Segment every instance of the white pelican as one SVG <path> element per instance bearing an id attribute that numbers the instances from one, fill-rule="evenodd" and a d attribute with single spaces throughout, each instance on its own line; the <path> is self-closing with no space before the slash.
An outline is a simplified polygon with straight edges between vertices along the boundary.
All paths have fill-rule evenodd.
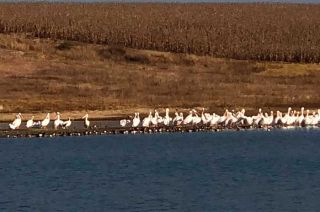
<path id="1" fill-rule="evenodd" d="M 231 120 L 230 124 L 233 125 L 237 123 L 239 119 L 238 117 L 237 119 L 238 115 L 239 114 L 231 114 Z"/>
<path id="2" fill-rule="evenodd" d="M 230 126 L 231 126 L 237 122 L 238 120 L 235 116 L 235 114 L 230 112 L 228 112 L 226 118 L 225 122 L 225 126 L 229 125 Z"/>
<path id="3" fill-rule="evenodd" d="M 305 123 L 307 125 L 312 125 L 313 121 L 311 116 L 309 116 L 309 112 L 311 111 L 307 110 L 306 112 Z"/>
<path id="4" fill-rule="evenodd" d="M 244 125 L 245 121 L 244 115 L 245 113 L 245 109 L 243 108 L 242 110 L 237 112 L 236 114 L 237 122 L 242 125 Z"/>
<path id="5" fill-rule="evenodd" d="M 151 123 L 152 116 L 152 112 L 149 112 L 149 115 L 143 119 L 142 124 L 143 127 L 149 127 Z"/>
<path id="6" fill-rule="evenodd" d="M 263 115 L 262 110 L 260 107 L 257 115 L 258 116 L 254 116 L 252 117 L 253 119 L 254 125 L 258 126 L 262 123 L 259 122 L 263 121 Z"/>
<path id="7" fill-rule="evenodd" d="M 163 117 L 160 116 L 158 112 L 159 111 L 156 111 L 157 115 L 157 123 L 160 124 L 164 122 L 164 121 Z"/>
<path id="8" fill-rule="evenodd" d="M 193 121 L 193 112 L 191 111 L 189 111 L 189 115 L 183 120 L 183 123 L 184 125 L 189 124 Z"/>
<path id="9" fill-rule="evenodd" d="M 274 119 L 273 110 L 272 112 L 271 110 L 270 115 L 269 117 L 268 114 L 266 114 L 267 118 L 266 116 L 265 123 L 264 124 L 268 126 L 271 126 L 273 123 Z"/>
<path id="10" fill-rule="evenodd" d="M 225 127 L 226 126 L 230 124 L 231 124 L 232 117 L 232 113 L 228 111 L 226 114 L 226 118 L 224 122 Z"/>
<path id="11" fill-rule="evenodd" d="M 158 118 L 159 114 L 158 114 L 157 110 L 154 110 L 154 117 L 151 118 L 151 121 L 152 125 L 157 126 L 158 122 Z"/>
<path id="12" fill-rule="evenodd" d="M 26 126 L 28 128 L 32 128 L 34 125 L 34 116 L 32 116 L 30 120 L 27 121 Z"/>
<path id="13" fill-rule="evenodd" d="M 243 124 L 244 124 L 248 127 L 252 127 L 253 121 L 253 117 L 249 116 L 246 116 L 245 113 L 246 112 L 244 108 L 241 110 L 239 117 L 240 116 L 239 118 L 243 120 Z"/>
<path id="14" fill-rule="evenodd" d="M 175 116 L 172 122 L 173 122 L 174 126 L 175 125 L 177 121 L 180 117 L 178 113 L 179 112 L 175 112 Z"/>
<path id="15" fill-rule="evenodd" d="M 176 126 L 180 126 L 182 124 L 184 120 L 184 116 L 182 112 L 179 113 L 179 115 L 177 111 L 175 114 L 176 116 L 173 120 L 173 124 L 178 125 Z"/>
<path id="16" fill-rule="evenodd" d="M 289 107 L 287 112 L 281 119 L 282 124 L 286 125 L 290 125 L 289 124 L 291 120 L 290 121 L 291 109 L 292 111 L 291 107 Z"/>
<path id="17" fill-rule="evenodd" d="M 212 117 L 213 116 L 209 113 L 204 113 L 204 115 L 206 118 L 206 119 L 210 121 Z"/>
<path id="18" fill-rule="evenodd" d="M 184 119 L 184 114 L 181 112 L 180 111 L 179 117 L 180 117 L 177 121 L 177 125 L 181 125 L 183 123 Z"/>
<path id="19" fill-rule="evenodd" d="M 320 109 L 318 109 L 318 112 L 315 119 L 315 122 L 318 122 L 315 124 L 320 124 Z"/>
<path id="20" fill-rule="evenodd" d="M 54 129 L 57 129 L 58 127 L 63 125 L 64 123 L 60 118 L 60 114 L 58 111 L 56 114 L 56 120 L 54 122 Z"/>
<path id="21" fill-rule="evenodd" d="M 283 115 L 282 112 L 281 115 L 281 119 L 280 120 L 282 125 L 287 125 L 288 118 L 286 113 L 283 117 Z"/>
<path id="22" fill-rule="evenodd" d="M 194 125 L 198 125 L 201 121 L 201 117 L 199 117 L 196 110 L 193 110 L 194 114 L 194 116 L 192 118 L 192 124 Z"/>
<path id="23" fill-rule="evenodd" d="M 171 121 L 172 121 L 172 119 L 169 115 L 169 108 L 166 108 L 166 114 L 163 120 L 163 122 L 165 126 L 169 126 Z"/>
<path id="24" fill-rule="evenodd" d="M 295 123 L 296 119 L 295 115 L 295 111 L 291 111 L 291 112 L 287 120 L 287 125 L 289 126 L 293 126 Z"/>
<path id="25" fill-rule="evenodd" d="M 14 130 L 19 128 L 21 124 L 22 121 L 21 116 L 22 116 L 20 112 L 19 114 L 16 115 L 16 119 L 11 123 L 9 125 L 10 129 Z"/>
<path id="26" fill-rule="evenodd" d="M 274 120 L 274 124 L 277 125 L 281 125 L 282 123 L 282 113 L 279 111 L 277 111 L 276 116 Z"/>
<path id="27" fill-rule="evenodd" d="M 210 121 L 210 126 L 216 126 L 217 125 L 220 118 L 220 116 L 215 114 L 214 112 L 212 115 L 212 117 Z"/>
<path id="28" fill-rule="evenodd" d="M 87 113 L 86 115 L 81 118 L 84 119 L 84 126 L 87 128 L 91 127 L 90 126 L 90 121 L 88 120 L 88 116 L 89 116 Z"/>
<path id="29" fill-rule="evenodd" d="M 319 116 L 317 116 L 315 111 L 314 110 L 312 117 L 312 123 L 310 123 L 314 126 L 318 124 L 319 120 Z"/>
<path id="30" fill-rule="evenodd" d="M 45 128 L 49 125 L 50 121 L 50 113 L 48 113 L 45 118 L 41 123 L 41 127 L 44 128 Z"/>
<path id="31" fill-rule="evenodd" d="M 299 126 L 303 125 L 304 121 L 305 121 L 304 112 L 304 107 L 301 108 L 301 113 L 298 119 L 298 122 Z"/>
<path id="32" fill-rule="evenodd" d="M 140 123 L 140 120 L 139 113 L 135 113 L 135 117 L 133 119 L 132 123 L 132 127 L 138 127 Z"/>
<path id="33" fill-rule="evenodd" d="M 63 122 L 62 125 L 64 128 L 69 128 L 70 127 L 72 122 L 71 121 L 70 116 L 68 120 Z"/>
<path id="34" fill-rule="evenodd" d="M 202 110 L 201 119 L 203 124 L 205 125 L 209 123 L 211 121 L 212 117 L 209 113 L 204 113 L 204 107 Z"/>
<path id="35" fill-rule="evenodd" d="M 131 120 L 127 119 L 124 119 L 120 120 L 120 126 L 124 127 L 128 124 L 131 123 Z"/>
<path id="36" fill-rule="evenodd" d="M 228 112 L 230 112 L 226 109 L 224 114 L 221 116 L 220 117 L 217 123 L 222 125 L 223 124 L 224 124 L 227 118 Z"/>
<path id="37" fill-rule="evenodd" d="M 266 126 L 270 126 L 272 122 L 273 118 L 270 114 L 270 117 L 268 113 L 265 113 L 262 118 L 262 119 L 259 124 L 260 124 L 261 127 Z"/>
<path id="38" fill-rule="evenodd" d="M 179 116 L 178 112 L 175 112 L 175 117 L 172 122 L 173 122 L 173 124 L 178 126 L 182 124 L 181 123 L 183 122 L 183 113 L 179 113 L 181 114 Z"/>

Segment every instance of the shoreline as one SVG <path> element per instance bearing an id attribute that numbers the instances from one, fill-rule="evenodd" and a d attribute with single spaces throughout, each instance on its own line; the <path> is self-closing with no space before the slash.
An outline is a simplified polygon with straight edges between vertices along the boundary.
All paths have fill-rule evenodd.
<path id="1" fill-rule="evenodd" d="M 16 130 L 4 129 L 0 129 L 0 139 L 7 138 L 51 138 L 55 137 L 76 136 L 76 137 L 83 136 L 94 136 L 130 134 L 148 134 L 171 133 L 182 133 L 205 132 L 211 132 L 234 131 L 241 131 L 258 130 L 271 131 L 277 129 L 290 129 L 294 130 L 301 129 L 319 129 L 320 125 L 320 124 L 314 126 L 308 126 L 304 127 L 294 126 L 283 127 L 279 126 L 267 127 L 258 127 L 236 126 L 230 127 L 214 126 L 216 127 L 202 125 L 196 126 L 170 126 L 148 127 L 106 127 L 83 129 L 33 129 L 20 129 Z"/>
<path id="2" fill-rule="evenodd" d="M 179 132 L 183 133 L 190 132 L 200 132 L 200 131 L 204 132 L 215 131 L 215 132 L 224 130 L 220 127 L 195 126 L 168 126 L 170 127 L 162 126 L 157 127 L 108 127 L 96 128 L 92 127 L 88 129 L 33 129 L 20 129 L 16 130 L 4 129 L 0 129 L 0 138 L 18 138 L 49 137 L 72 136 L 80 136 L 101 135 L 105 135 L 126 134 L 145 134 L 164 133 L 168 133 Z"/>

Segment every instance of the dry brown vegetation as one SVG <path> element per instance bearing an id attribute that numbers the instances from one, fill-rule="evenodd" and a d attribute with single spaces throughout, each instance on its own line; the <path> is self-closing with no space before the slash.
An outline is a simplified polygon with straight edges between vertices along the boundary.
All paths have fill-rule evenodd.
<path id="1" fill-rule="evenodd" d="M 311 62 L 320 62 L 320 5 L 284 4 L 210 4 L 206 3 L 200 4 L 111 4 L 97 3 L 91 4 L 67 3 L 0 3 L 0 32 L 7 33 L 27 33 L 31 36 L 56 39 L 68 40 L 128 47 L 133 48 L 163 51 L 178 53 L 190 53 L 198 55 L 207 55 L 226 58 L 262 60 L 267 61 Z M 63 45 L 59 48 L 69 48 Z M 139 60 L 144 58 L 131 58 Z"/>
<path id="2" fill-rule="evenodd" d="M 96 116 L 107 115 L 115 116 L 131 113 L 137 110 L 148 113 L 148 109 L 168 107 L 173 108 L 188 108 L 204 106 L 211 111 L 221 112 L 226 108 L 245 108 L 256 111 L 259 106 L 268 109 L 280 109 L 285 110 L 288 105 L 298 107 L 303 106 L 311 108 L 319 107 L 320 97 L 320 64 L 310 64 L 271 63 L 222 59 L 205 56 L 200 56 L 123 48 L 64 41 L 54 41 L 50 39 L 31 39 L 26 36 L 12 34 L 8 35 L 0 35 L 0 121 L 5 113 L 25 112 L 70 111 L 98 110 L 107 112 L 95 112 Z"/>

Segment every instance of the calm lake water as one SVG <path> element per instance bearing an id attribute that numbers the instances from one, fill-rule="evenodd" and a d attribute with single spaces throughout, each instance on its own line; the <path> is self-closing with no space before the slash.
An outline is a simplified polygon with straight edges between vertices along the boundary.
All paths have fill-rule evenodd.
<path id="1" fill-rule="evenodd" d="M 320 207 L 320 130 L 299 129 L 299 130 L 250 131 L 230 132 L 145 135 L 127 135 L 88 137 L 69 137 L 46 139 L 0 139 L 0 211 L 7 211 L 273 211 L 317 211 Z"/>

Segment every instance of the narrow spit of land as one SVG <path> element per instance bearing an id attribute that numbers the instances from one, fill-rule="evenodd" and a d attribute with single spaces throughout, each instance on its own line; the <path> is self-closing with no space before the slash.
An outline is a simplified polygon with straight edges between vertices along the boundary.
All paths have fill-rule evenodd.
<path id="1" fill-rule="evenodd" d="M 172 126 L 170 127 L 139 127 L 135 128 L 129 127 L 114 127 L 92 128 L 86 129 L 82 128 L 76 129 L 75 128 L 71 129 L 60 129 L 56 130 L 52 129 L 26 129 L 16 130 L 0 129 L 0 138 L 23 138 L 44 137 L 48 137 L 71 136 L 80 136 L 101 135 L 105 135 L 128 134 L 145 134 L 164 133 L 168 133 L 179 132 L 183 133 L 192 132 L 201 132 L 216 131 L 220 131 L 224 128 L 213 127 L 199 126 Z M 240 130 L 240 128 L 228 128 L 233 129 Z"/>
<path id="2" fill-rule="evenodd" d="M 163 125 L 148 127 L 133 127 L 129 124 L 125 127 L 121 127 L 118 120 L 111 119 L 105 120 L 90 120 L 91 126 L 88 128 L 85 127 L 83 121 L 77 120 L 72 122 L 71 128 L 65 129 L 60 127 L 59 129 L 54 129 L 53 124 L 54 123 L 50 123 L 47 128 L 29 128 L 29 129 L 25 127 L 26 122 L 22 122 L 20 129 L 12 130 L 8 128 L 8 123 L 0 123 L 0 138 L 19 138 L 42 137 L 72 136 L 106 135 L 121 134 L 149 134 L 158 133 L 187 132 L 212 131 L 219 131 L 227 129 L 220 126 L 212 127 L 205 125 L 186 125 L 176 126 L 172 125 L 168 126 Z M 232 129 L 236 130 L 249 128 L 245 126 L 235 126 L 233 127 L 228 127 L 228 129 Z"/>
<path id="3" fill-rule="evenodd" d="M 217 132 L 230 130 L 234 131 L 245 130 L 263 130 L 270 131 L 274 129 L 286 129 L 305 128 L 303 127 L 288 127 L 284 126 L 262 127 L 257 127 L 253 128 L 248 126 L 242 125 L 236 125 L 227 127 L 219 126 L 198 125 L 196 126 L 192 125 L 174 126 L 143 127 L 129 127 L 109 126 L 105 125 L 104 127 L 91 127 L 87 129 L 82 127 L 78 128 L 73 127 L 68 129 L 55 129 L 57 130 L 51 128 L 47 129 L 22 129 L 14 130 L 4 129 L 0 129 L 0 138 L 27 138 L 40 137 L 38 138 L 47 137 L 74 136 L 108 135 L 127 134 L 144 134 L 167 133 L 181 133 L 204 132 Z M 308 127 L 314 129 L 319 129 L 320 125 L 316 126 Z"/>

